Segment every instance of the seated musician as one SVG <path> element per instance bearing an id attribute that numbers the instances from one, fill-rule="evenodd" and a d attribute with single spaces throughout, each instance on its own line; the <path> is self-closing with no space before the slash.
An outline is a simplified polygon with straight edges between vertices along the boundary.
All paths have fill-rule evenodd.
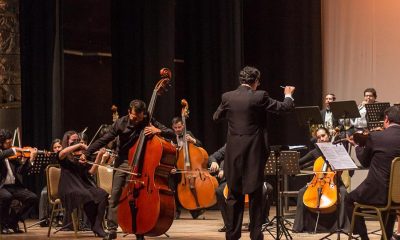
<path id="1" fill-rule="evenodd" d="M 183 145 L 183 135 L 184 125 L 181 117 L 174 117 L 172 120 L 172 128 L 174 132 L 176 137 L 172 139 L 172 141 L 179 150 Z M 200 147 L 202 146 L 202 143 L 196 138 L 194 136 L 190 131 L 187 131 L 187 133 L 185 137 L 187 141 L 194 144 L 195 146 Z M 175 215 L 175 219 L 179 219 L 180 217 L 182 207 L 180 203 L 179 204 L 178 196 L 175 194 L 176 211 Z M 180 181 L 180 174 L 175 174 L 171 181 L 174 181 L 170 183 L 172 189 L 177 193 L 176 191 L 176 187 L 177 185 Z M 191 210 L 189 211 L 193 219 L 197 219 L 199 216 L 205 212 L 206 211 L 202 209 L 200 210 Z"/>
<path id="2" fill-rule="evenodd" d="M 358 187 L 348 194 L 345 200 L 345 206 L 348 217 L 351 217 L 354 207 L 354 202 L 366 204 L 386 205 L 388 195 L 391 164 L 393 159 L 400 156 L 400 109 L 394 106 L 384 110 L 384 126 L 385 130 L 381 131 L 371 132 L 366 142 L 365 146 L 357 146 L 357 144 L 350 140 L 351 144 L 356 145 L 356 155 L 362 165 L 369 168 L 367 177 Z M 359 234 L 362 240 L 367 240 L 368 238 L 364 217 L 357 217 L 354 226 L 354 233 Z M 385 229 L 387 235 L 387 239 L 391 238 L 395 221 L 395 215 L 390 214 Z"/>
<path id="3" fill-rule="evenodd" d="M 31 161 L 33 161 L 37 152 L 36 149 L 31 150 L 31 156 L 29 160 L 24 159 L 10 158 L 18 152 L 23 150 L 20 148 L 12 147 L 12 140 L 13 136 L 11 132 L 5 129 L 1 129 L 0 132 L 0 231 L 4 234 L 11 233 L 10 229 L 15 233 L 20 233 L 23 231 L 19 229 L 18 221 L 25 220 L 28 216 L 32 208 L 37 204 L 38 200 L 37 196 L 32 192 L 25 188 L 22 181 L 23 175 L 27 173 L 31 167 Z M 16 199 L 21 202 L 22 206 L 18 212 L 15 212 L 14 209 L 10 209 L 10 206 L 13 199 Z"/>
<path id="4" fill-rule="evenodd" d="M 66 210 L 66 216 L 70 215 L 73 210 L 82 206 L 91 225 L 91 230 L 99 237 L 105 237 L 106 233 L 103 228 L 102 223 L 108 202 L 108 193 L 95 185 L 89 175 L 92 175 L 96 173 L 98 166 L 94 165 L 85 164 L 79 161 L 80 155 L 82 155 L 82 150 L 86 150 L 87 146 L 85 144 L 81 143 L 77 133 L 73 131 L 69 131 L 64 134 L 63 143 L 64 148 L 58 153 L 58 157 L 61 168 L 61 173 L 59 185 L 59 195 L 63 205 Z M 100 159 L 96 158 L 96 163 L 99 163 Z M 75 141 L 71 141 L 71 139 L 75 139 Z"/>
<path id="5" fill-rule="evenodd" d="M 317 217 L 317 213 L 314 213 L 307 209 L 303 202 L 303 197 L 306 190 L 308 186 L 306 186 L 299 190 L 297 201 L 297 206 L 295 219 L 293 227 L 293 230 L 297 232 L 314 232 L 316 227 L 316 232 L 327 232 L 336 230 L 337 226 L 336 219 L 336 212 L 328 214 L 320 214 L 318 222 L 316 221 Z M 340 191 L 340 205 L 339 214 L 340 228 L 345 229 L 349 229 L 349 222 L 345 215 L 344 202 L 344 198 L 347 194 L 345 186 L 340 179 L 338 188 Z M 304 169 L 305 168 L 313 165 L 314 161 L 319 157 L 323 155 L 317 147 L 311 151 L 299 160 L 300 168 Z M 317 142 L 319 143 L 326 142 L 330 142 L 330 135 L 328 130 L 323 127 L 319 127 L 316 132 Z"/>
<path id="6" fill-rule="evenodd" d="M 223 167 L 223 161 L 225 154 L 226 144 L 211 155 L 209 157 L 210 172 L 218 172 L 219 186 L 216 190 L 217 202 L 219 209 L 220 209 L 223 221 L 224 224 L 222 228 L 218 229 L 219 232 L 225 232 L 226 230 L 227 215 L 226 206 L 226 199 L 223 193 L 226 185 L 226 181 L 224 176 Z M 263 200 L 263 205 L 261 210 L 264 224 L 269 222 L 268 218 L 270 208 L 272 201 L 272 193 L 273 187 L 268 183 L 264 181 L 263 193 L 262 193 L 264 201 Z"/>
<path id="7" fill-rule="evenodd" d="M 368 88 L 364 90 L 364 99 L 362 102 L 358 107 L 360 115 L 360 118 L 357 118 L 351 121 L 352 125 L 354 126 L 355 130 L 362 130 L 366 128 L 367 128 L 367 123 L 366 114 L 367 110 L 366 109 L 365 104 L 369 104 L 376 103 L 377 93 L 375 89 L 373 88 Z"/>

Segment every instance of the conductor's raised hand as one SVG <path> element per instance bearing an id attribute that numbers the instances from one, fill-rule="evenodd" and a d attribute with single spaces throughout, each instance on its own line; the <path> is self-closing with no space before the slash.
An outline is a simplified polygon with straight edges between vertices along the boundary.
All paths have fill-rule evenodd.
<path id="1" fill-rule="evenodd" d="M 284 94 L 287 95 L 292 95 L 294 93 L 295 89 L 295 87 L 293 86 L 285 86 L 284 90 Z"/>

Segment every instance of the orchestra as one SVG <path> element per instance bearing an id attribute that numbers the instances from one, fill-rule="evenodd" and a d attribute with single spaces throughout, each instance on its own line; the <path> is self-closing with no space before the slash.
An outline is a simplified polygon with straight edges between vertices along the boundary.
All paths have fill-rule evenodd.
<path id="1" fill-rule="evenodd" d="M 272 182 L 266 182 L 265 168 L 271 149 L 267 133 L 267 113 L 272 112 L 294 112 L 295 86 L 284 86 L 282 101 L 271 98 L 266 91 L 260 90 L 261 74 L 257 68 L 246 66 L 239 72 L 239 88 L 222 94 L 221 101 L 213 116 L 206 116 L 217 121 L 224 120 L 228 129 L 225 145 L 209 157 L 207 152 L 205 140 L 198 140 L 186 127 L 190 125 L 188 101 L 181 100 L 182 108 L 180 117 L 173 117 L 170 129 L 153 118 L 157 96 L 164 94 L 171 78 L 171 72 L 167 69 L 160 69 L 161 78 L 155 87 L 151 100 L 148 104 L 137 98 L 129 103 L 127 115 L 120 117 L 113 106 L 113 121 L 102 125 L 95 137 L 90 143 L 85 132 L 67 131 L 62 138 L 53 141 L 49 151 L 42 154 L 54 153 L 53 164 L 57 164 L 61 170 L 59 185 L 59 196 L 65 210 L 61 226 L 67 230 L 71 228 L 71 212 L 78 208 L 81 220 L 85 218 L 96 237 L 107 239 L 116 239 L 119 228 L 125 233 L 134 234 L 137 239 L 166 234 L 175 219 L 180 219 L 181 210 L 186 209 L 194 220 L 216 204 L 221 212 L 222 225 L 216 231 L 225 233 L 220 237 L 235 240 L 241 238 L 243 214 L 248 204 L 250 239 L 261 240 L 265 238 L 263 231 L 280 224 L 269 221 L 270 207 L 274 200 Z M 394 105 L 384 111 L 381 131 L 362 133 L 365 142 L 360 141 L 359 130 L 367 130 L 369 121 L 366 105 L 376 103 L 377 93 L 373 87 L 364 90 L 364 101 L 357 107 L 361 117 L 353 119 L 337 118 L 331 106 L 337 100 L 334 93 L 327 93 L 324 98 L 325 106 L 321 111 L 322 124 L 309 127 L 312 134 L 311 149 L 297 161 L 301 170 L 312 168 L 313 179 L 300 189 L 297 197 L 296 216 L 291 230 L 295 232 L 332 232 L 338 227 L 345 232 L 349 231 L 354 202 L 384 204 L 387 200 L 388 183 L 391 159 L 400 156 L 400 109 Z M 14 234 L 24 232 L 19 226 L 20 222 L 27 219 L 32 208 L 38 205 L 38 196 L 24 187 L 22 175 L 28 175 L 30 170 L 35 163 L 39 151 L 33 147 L 14 147 L 11 142 L 12 134 L 9 130 L 0 129 L 0 234 Z M 353 172 L 337 170 L 330 163 L 320 150 L 318 144 L 343 145 L 347 151 L 354 149 L 363 167 L 371 169 L 367 178 L 358 188 L 352 189 L 350 183 Z M 40 226 L 44 227 L 55 223 L 49 222 L 49 206 L 47 202 L 47 186 L 42 189 L 39 208 Z M 110 194 L 96 184 L 96 174 L 99 166 L 107 167 L 112 175 Z M 364 220 L 356 219 L 355 232 L 363 240 L 369 239 Z M 388 218 L 386 233 L 388 238 L 392 237 L 396 215 L 392 213 Z M 18 212 L 10 207 L 14 198 L 22 203 Z M 325 205 L 328 198 L 330 205 Z M 104 216 L 107 224 L 103 225 Z"/>

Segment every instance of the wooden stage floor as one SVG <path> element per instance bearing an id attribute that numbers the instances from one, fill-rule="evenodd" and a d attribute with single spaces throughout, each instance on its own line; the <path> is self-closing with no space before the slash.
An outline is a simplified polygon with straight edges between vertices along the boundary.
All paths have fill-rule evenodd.
<path id="1" fill-rule="evenodd" d="M 224 234 L 217 231 L 222 225 L 221 215 L 220 215 L 219 211 L 214 210 L 210 210 L 201 215 L 198 220 L 193 220 L 188 212 L 183 211 L 180 219 L 174 220 L 173 224 L 167 233 L 170 237 L 163 236 L 155 237 L 146 237 L 146 239 L 154 239 L 165 240 L 169 239 L 184 240 L 219 240 L 224 239 Z M 17 239 L 24 240 L 39 240 L 47 238 L 47 228 L 43 228 L 35 226 L 27 230 L 29 233 L 4 235 L 0 235 L 0 239 L 11 240 Z M 290 233 L 294 239 L 319 239 L 327 234 Z M 73 239 L 74 235 L 73 232 L 59 232 L 56 234 L 52 234 L 50 239 Z M 78 232 L 78 239 L 102 239 L 100 238 L 95 238 L 92 232 L 87 231 L 83 232 Z M 374 221 L 367 221 L 367 227 L 370 232 L 379 228 L 379 223 Z M 123 237 L 124 234 L 120 233 L 118 235 L 118 239 L 124 239 L 128 240 L 135 239 L 134 235 L 128 235 L 127 237 Z M 245 240 L 249 239 L 249 232 L 243 230 L 241 239 Z M 264 232 L 264 239 L 274 239 L 268 232 Z M 380 236 L 376 235 L 369 235 L 370 239 L 380 239 Z M 34 220 L 27 220 L 27 226 L 34 224 Z M 244 223 L 248 222 L 248 215 L 246 211 L 245 216 Z M 271 216 L 275 215 L 274 208 L 271 208 Z M 340 239 L 347 239 L 347 236 L 342 234 Z M 336 235 L 335 235 L 329 239 L 337 239 Z M 289 218 L 289 222 L 294 220 Z M 285 240 L 285 237 L 280 238 Z"/>

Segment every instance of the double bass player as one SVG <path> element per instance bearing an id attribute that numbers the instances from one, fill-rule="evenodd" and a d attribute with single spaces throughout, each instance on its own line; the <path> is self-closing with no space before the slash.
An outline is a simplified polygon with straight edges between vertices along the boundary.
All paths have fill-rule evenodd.
<path id="1" fill-rule="evenodd" d="M 141 100 L 133 100 L 130 104 L 127 115 L 120 118 L 113 124 L 109 132 L 90 145 L 84 153 L 83 161 L 92 154 L 119 136 L 119 140 L 117 145 L 118 157 L 115 161 L 114 167 L 129 171 L 128 157 L 128 153 L 130 149 L 135 143 L 143 129 L 146 136 L 159 135 L 168 138 L 174 137 L 174 132 L 158 122 L 152 119 L 152 120 L 149 126 L 148 124 L 146 104 Z M 129 175 L 125 173 L 114 170 L 111 197 L 109 201 L 108 222 L 108 226 L 109 232 L 104 239 L 115 239 L 117 236 L 116 231 L 118 227 L 117 212 L 119 202 L 123 186 L 124 186 Z M 137 235 L 137 239 L 144 239 L 144 235 Z"/>

